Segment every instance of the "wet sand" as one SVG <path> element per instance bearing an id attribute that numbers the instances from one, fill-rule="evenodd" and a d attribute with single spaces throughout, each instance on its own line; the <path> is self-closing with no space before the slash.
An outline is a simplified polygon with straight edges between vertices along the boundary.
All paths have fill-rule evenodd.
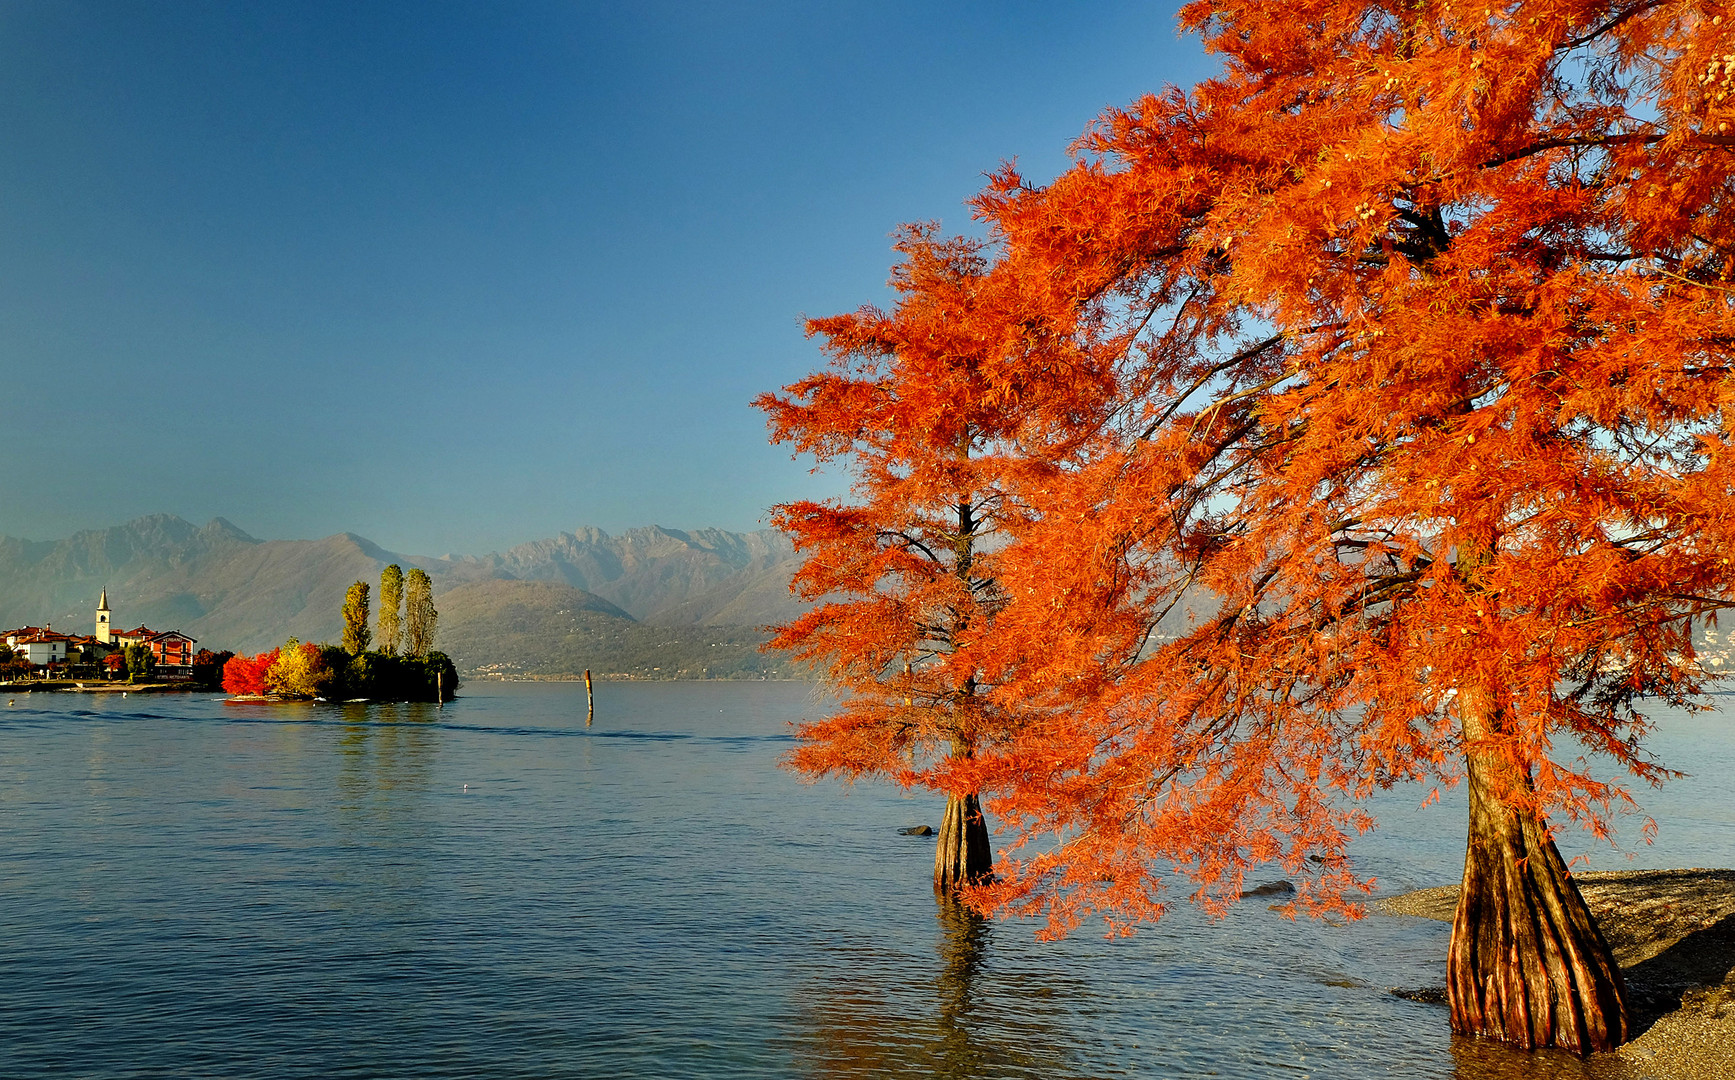
<path id="1" fill-rule="evenodd" d="M 1612 1054 L 1594 1055 L 1575 1068 L 1547 1054 L 1547 1064 L 1538 1059 L 1533 1075 L 1571 1076 L 1575 1072 L 1592 1080 L 1735 1080 L 1735 869 L 1587 872 L 1574 876 L 1624 972 L 1637 1036 Z M 1415 916 L 1450 922 L 1457 902 L 1457 886 L 1420 890 L 1375 901 L 1374 910 L 1388 915 Z M 1489 1054 L 1467 1047 L 1461 1056 L 1461 1074 L 1483 1075 L 1485 1072 L 1462 1057 L 1486 1058 L 1487 1075 L 1500 1075 L 1499 1058 L 1531 1058 L 1488 1047 Z"/>

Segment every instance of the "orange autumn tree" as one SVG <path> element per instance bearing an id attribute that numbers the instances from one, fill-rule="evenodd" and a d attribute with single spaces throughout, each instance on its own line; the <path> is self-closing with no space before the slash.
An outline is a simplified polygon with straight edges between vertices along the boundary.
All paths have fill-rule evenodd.
<path id="1" fill-rule="evenodd" d="M 222 676 L 222 686 L 225 691 L 238 695 L 264 695 L 267 691 L 267 673 L 279 658 L 280 650 L 274 649 L 251 657 L 241 654 L 233 655 L 224 666 Z"/>
<path id="2" fill-rule="evenodd" d="M 1574 820 L 1603 835 L 1628 793 L 1585 760 L 1585 751 L 1644 781 L 1666 775 L 1644 750 L 1647 700 L 1688 706 L 1701 691 L 1689 624 L 1734 600 L 1735 474 L 1730 454 L 1731 257 L 1731 26 L 1715 5 L 1655 3 L 1318 3 L 1193 3 L 1182 20 L 1226 60 L 1218 79 L 1105 116 L 1082 143 L 1078 166 L 1041 189 L 1007 171 L 981 203 L 1006 260 L 1076 301 L 1077 327 L 1051 326 L 1125 349 L 1124 407 L 1093 413 L 1094 435 L 1119 445 L 1017 491 L 1024 511 L 997 568 L 1007 594 L 1043 589 L 1066 602 L 1008 608 L 996 630 L 1026 661 L 997 692 L 1043 710 L 971 764 L 971 777 L 1022 836 L 1060 835 L 1059 845 L 1003 860 L 1000 883 L 974 896 L 1068 926 L 1091 909 L 1129 920 L 1161 914 L 1164 870 L 1190 873 L 1207 903 L 1232 897 L 1249 865 L 1275 859 L 1303 878 L 1303 902 L 1330 909 L 1354 892 L 1343 845 L 1368 822 L 1356 802 L 1399 779 L 1467 779 L 1472 820 L 1447 976 L 1455 1030 L 1584 1052 L 1616 1046 L 1630 1030 L 1619 972 L 1557 850 L 1550 820 Z M 1198 586 L 1218 607 L 1168 642 L 1148 636 Z"/>
<path id="3" fill-rule="evenodd" d="M 773 438 L 820 460 L 843 464 L 853 478 L 852 501 L 790 503 L 775 508 L 775 519 L 805 557 L 793 587 L 817 607 L 779 630 L 771 645 L 818 664 L 843 698 L 834 716 L 802 724 L 789 764 L 808 776 L 881 777 L 947 794 L 936 846 L 934 885 L 941 893 L 987 879 L 992 861 L 988 831 L 968 766 L 973 757 L 1006 739 L 1025 719 L 1018 706 L 994 694 L 1019 663 L 994 631 L 996 619 L 1012 601 L 996 579 L 997 552 L 1015 507 L 1002 497 L 1007 479 L 1028 468 L 1045 471 L 1067 451 L 1051 444 L 1035 455 L 1018 439 L 1043 416 L 1022 417 L 1019 401 L 1056 401 L 1063 385 L 1074 396 L 1090 358 L 1076 355 L 1064 375 L 1020 363 L 1034 343 L 1019 290 L 967 240 L 942 238 L 931 226 L 905 228 L 895 247 L 904 256 L 891 281 L 901 300 L 891 313 L 872 308 L 807 323 L 832 356 L 832 367 L 755 402 L 769 417 Z"/>

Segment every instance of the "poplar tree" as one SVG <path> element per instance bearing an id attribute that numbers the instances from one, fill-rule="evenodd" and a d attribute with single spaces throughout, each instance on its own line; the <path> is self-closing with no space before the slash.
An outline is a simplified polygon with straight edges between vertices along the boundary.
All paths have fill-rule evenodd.
<path id="1" fill-rule="evenodd" d="M 423 659 L 433 647 L 438 614 L 433 605 L 431 581 L 426 572 L 419 568 L 412 568 L 405 576 L 404 650 L 407 655 Z"/>
<path id="2" fill-rule="evenodd" d="M 369 585 L 358 580 L 349 587 L 342 610 L 344 626 L 341 645 L 345 651 L 353 655 L 358 655 L 367 650 L 371 637 L 369 626 Z"/>
<path id="3" fill-rule="evenodd" d="M 404 586 L 404 573 L 397 564 L 390 564 L 382 570 L 380 581 L 378 623 L 376 640 L 380 650 L 387 655 L 396 655 L 401 644 L 402 632 L 401 614 Z"/>

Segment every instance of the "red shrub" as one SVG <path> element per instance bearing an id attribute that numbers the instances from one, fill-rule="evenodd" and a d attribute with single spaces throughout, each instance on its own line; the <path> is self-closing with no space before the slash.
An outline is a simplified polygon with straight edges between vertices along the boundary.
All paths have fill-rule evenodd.
<path id="1" fill-rule="evenodd" d="M 265 675 L 279 655 L 279 650 L 274 649 L 251 657 L 236 655 L 228 661 L 223 670 L 222 686 L 225 691 L 238 695 L 257 695 L 266 693 Z"/>

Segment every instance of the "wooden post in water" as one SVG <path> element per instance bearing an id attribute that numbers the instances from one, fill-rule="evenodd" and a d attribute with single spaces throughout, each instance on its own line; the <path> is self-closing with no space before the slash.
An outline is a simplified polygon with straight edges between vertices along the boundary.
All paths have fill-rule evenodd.
<path id="1" fill-rule="evenodd" d="M 437 704 L 443 708 L 443 668 L 436 668 L 437 695 Z"/>
<path id="2" fill-rule="evenodd" d="M 586 669 L 584 673 L 584 680 L 587 692 L 587 717 L 586 726 L 590 728 L 594 719 L 594 701 L 591 669 Z"/>

